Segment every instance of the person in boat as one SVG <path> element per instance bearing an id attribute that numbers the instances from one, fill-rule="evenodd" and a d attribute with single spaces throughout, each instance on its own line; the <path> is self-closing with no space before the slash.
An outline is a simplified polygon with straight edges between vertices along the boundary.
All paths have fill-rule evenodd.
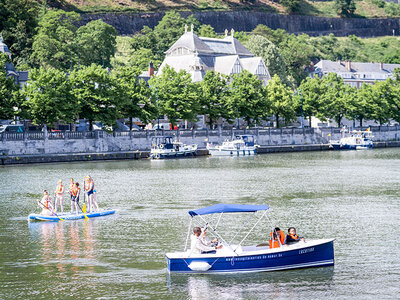
<path id="1" fill-rule="evenodd" d="M 303 241 L 304 243 L 305 239 L 303 238 L 298 236 L 294 227 L 291 227 L 288 229 L 288 233 L 285 240 L 284 244 L 289 245 L 294 244 L 300 241 Z"/>
<path id="2" fill-rule="evenodd" d="M 206 236 L 206 233 L 207 227 L 203 227 L 205 228 L 201 228 L 201 233 L 200 237 L 203 244 L 207 246 L 217 246 L 218 244 L 218 238 L 211 240 Z"/>
<path id="3" fill-rule="evenodd" d="M 195 254 L 216 253 L 216 250 L 222 248 L 222 245 L 214 246 L 207 246 L 204 242 L 204 240 L 202 236 L 202 231 L 200 227 L 194 227 L 193 231 L 193 235 L 191 237 L 191 254 Z"/>
<path id="4" fill-rule="evenodd" d="M 281 231 L 279 227 L 275 227 L 273 231 L 270 235 L 269 246 L 269 248 L 277 248 L 284 244 L 285 240 L 285 234 Z"/>
<path id="5" fill-rule="evenodd" d="M 78 208 L 79 204 L 79 200 L 80 192 L 79 184 L 80 183 L 76 182 L 72 191 L 71 204 L 71 213 L 74 213 L 74 206 L 75 208 L 75 213 L 78 214 L 79 212 Z"/>
<path id="6" fill-rule="evenodd" d="M 43 192 L 43 196 L 41 200 L 38 200 L 38 204 L 42 209 L 41 215 L 45 215 L 49 216 L 53 215 L 53 205 L 51 199 L 52 199 L 50 195 L 48 194 L 47 190 L 44 190 Z"/>
<path id="7" fill-rule="evenodd" d="M 55 193 L 55 213 L 57 213 L 57 209 L 58 205 L 60 205 L 61 213 L 63 213 L 63 209 L 64 209 L 63 205 L 64 197 L 64 184 L 63 186 L 62 181 L 61 178 L 58 182 Z"/>

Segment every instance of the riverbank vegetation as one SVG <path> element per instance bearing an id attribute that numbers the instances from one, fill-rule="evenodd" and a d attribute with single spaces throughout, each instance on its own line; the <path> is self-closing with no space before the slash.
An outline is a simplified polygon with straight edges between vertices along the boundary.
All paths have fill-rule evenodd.
<path id="1" fill-rule="evenodd" d="M 18 0 L 22 16 L 36 10 L 38 15 L 34 28 L 22 36 L 13 31 L 11 22 L 2 24 L 2 30 L 9 33 L 14 61 L 18 68 L 26 67 L 30 69 L 30 83 L 21 91 L 7 81 L 2 87 L 1 93 L 11 95 L 2 100 L 1 119 L 10 119 L 16 116 L 33 120 L 37 124 L 45 124 L 50 126 L 59 120 L 66 122 L 80 118 L 102 122 L 106 125 L 114 125 L 117 118 L 138 118 L 146 122 L 165 114 L 172 123 L 182 120 L 194 121 L 198 115 L 206 115 L 210 128 L 221 117 L 232 123 L 236 118 L 243 118 L 249 126 L 274 122 L 277 127 L 290 124 L 303 112 L 305 117 L 317 116 L 320 120 L 335 119 L 339 126 L 342 119 L 373 120 L 383 125 L 390 119 L 400 122 L 399 78 L 389 79 L 371 86 L 367 85 L 358 90 L 344 84 L 342 79 L 333 74 L 322 78 L 308 78 L 306 70 L 320 59 L 338 60 L 377 61 L 387 63 L 399 63 L 400 40 L 396 37 L 385 37 L 374 39 L 361 39 L 355 36 L 340 39 L 332 35 L 314 38 L 304 34 L 297 36 L 280 29 L 273 30 L 261 24 L 250 33 L 235 32 L 235 36 L 256 55 L 263 57 L 273 79 L 264 87 L 257 77 L 245 71 L 230 78 L 210 71 L 201 83 L 192 83 L 188 73 L 165 68 L 161 76 L 152 77 L 148 85 L 138 78 L 151 59 L 156 67 L 164 60 L 164 53 L 184 32 L 184 26 L 194 24 L 195 32 L 201 36 L 218 37 L 211 26 L 202 24 L 192 16 L 185 19 L 175 12 L 169 11 L 154 29 L 145 27 L 140 34 L 130 37 L 117 37 L 115 29 L 100 20 L 92 21 L 78 28 L 80 14 L 58 10 L 41 10 L 37 7 L 31 7 L 29 1 Z M 28 45 L 23 51 L 17 51 L 22 44 Z M 6 60 L 5 55 L 0 63 L 4 67 Z"/>

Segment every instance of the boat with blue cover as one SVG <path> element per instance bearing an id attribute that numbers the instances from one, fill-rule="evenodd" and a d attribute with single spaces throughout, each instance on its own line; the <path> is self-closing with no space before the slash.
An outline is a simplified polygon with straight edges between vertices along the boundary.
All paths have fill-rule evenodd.
<path id="1" fill-rule="evenodd" d="M 60 221 L 60 217 L 63 220 L 71 220 L 84 219 L 85 215 L 82 213 L 75 214 L 73 213 L 63 213 L 65 214 L 49 215 L 35 214 L 31 214 L 28 216 L 28 220 L 33 221 Z M 86 215 L 89 218 L 99 217 L 114 214 L 116 210 L 104 210 L 102 211 L 86 213 Z"/>
<path id="2" fill-rule="evenodd" d="M 190 211 L 191 221 L 189 225 L 188 233 L 184 251 L 166 253 L 167 261 L 167 268 L 169 273 L 231 273 L 273 271 L 303 268 L 313 267 L 334 266 L 334 238 L 302 241 L 291 245 L 281 245 L 280 247 L 271 249 L 264 244 L 246 246 L 242 244 L 253 230 L 265 216 L 269 207 L 265 205 L 217 204 L 212 206 Z M 259 211 L 261 214 L 257 221 L 238 244 L 228 243 L 222 238 L 217 229 L 223 215 L 229 213 L 251 213 L 255 214 Z M 221 242 L 223 247 L 217 250 L 213 253 L 194 254 L 191 249 L 187 250 L 187 245 L 192 225 L 194 221 L 200 226 L 208 227 L 211 231 Z M 215 224 L 211 224 L 204 216 L 218 214 L 219 215 Z"/>

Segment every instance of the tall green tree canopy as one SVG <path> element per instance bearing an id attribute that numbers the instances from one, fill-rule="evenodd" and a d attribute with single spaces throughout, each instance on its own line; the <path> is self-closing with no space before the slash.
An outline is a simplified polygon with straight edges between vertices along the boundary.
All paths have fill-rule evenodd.
<path id="1" fill-rule="evenodd" d="M 106 125 L 110 126 L 115 125 L 116 121 L 120 116 L 120 107 L 122 104 L 120 100 L 121 91 L 114 77 L 105 69 L 98 65 L 92 64 L 92 65 L 72 72 L 69 78 L 72 86 L 72 93 L 77 98 L 78 104 L 79 118 L 90 120 L 89 121 L 91 131 L 93 128 L 93 121 L 99 121 Z"/>
<path id="2" fill-rule="evenodd" d="M 230 111 L 229 114 L 237 118 L 244 118 L 248 126 L 255 124 L 259 124 L 261 120 L 265 119 L 268 112 L 268 102 L 263 92 L 263 87 L 262 82 L 256 76 L 245 70 L 240 73 L 232 75 L 232 81 L 229 87 L 230 95 L 229 94 L 228 106 Z"/>
<path id="3" fill-rule="evenodd" d="M 219 118 L 223 118 L 227 120 L 231 119 L 227 105 L 229 96 L 228 82 L 228 78 L 224 75 L 213 71 L 208 71 L 205 75 L 203 79 L 200 83 L 200 107 L 199 114 L 207 116 L 208 122 L 207 122 L 210 127 L 211 128 Z"/>
<path id="4" fill-rule="evenodd" d="M 0 3 L 0 31 L 13 56 L 14 63 L 17 65 L 28 64 L 33 42 L 33 36 L 35 35 L 38 22 L 39 5 L 37 1 L 27 0 L 2 0 Z"/>
<path id="5" fill-rule="evenodd" d="M 343 17 L 350 16 L 352 16 L 354 13 L 356 9 L 355 1 L 353 0 L 335 0 L 334 6 L 338 14 Z"/>
<path id="6" fill-rule="evenodd" d="M 178 120 L 183 120 L 194 121 L 198 114 L 199 109 L 198 92 L 198 88 L 196 84 L 192 83 L 191 77 L 187 72 L 183 71 L 176 72 L 175 70 L 167 65 L 162 71 L 162 75 L 155 76 L 150 79 L 149 83 L 152 89 L 153 98 L 157 97 L 156 93 L 158 93 L 158 103 L 159 113 L 167 116 L 169 120 L 173 125 L 177 124 Z"/>
<path id="7" fill-rule="evenodd" d="M 67 123 L 74 122 L 78 116 L 78 108 L 76 98 L 72 95 L 70 83 L 65 73 L 54 68 L 49 68 L 47 69 L 42 68 L 32 70 L 29 75 L 30 79 L 29 84 L 25 86 L 23 94 L 26 99 L 24 104 L 24 108 L 34 124 L 51 126 L 56 122 L 61 120 Z"/>
<path id="8" fill-rule="evenodd" d="M 293 97 L 293 92 L 286 86 L 282 82 L 278 75 L 274 75 L 272 79 L 268 83 L 268 84 L 265 88 L 269 103 L 270 107 L 270 113 L 275 117 L 276 123 L 276 127 L 279 128 L 280 126 L 280 119 L 282 118 L 286 124 L 295 119 L 296 108 L 294 104 Z"/>
<path id="9" fill-rule="evenodd" d="M 31 58 L 34 63 L 45 68 L 52 67 L 63 70 L 67 70 L 73 66 L 77 59 L 76 54 L 77 53 L 76 36 L 77 27 L 74 25 L 81 19 L 78 13 L 72 12 L 67 12 L 60 10 L 49 10 L 42 17 L 39 24 L 38 34 L 34 37 L 33 50 Z"/>
<path id="10" fill-rule="evenodd" d="M 262 57 L 271 76 L 277 74 L 281 79 L 284 83 L 288 83 L 287 80 L 287 74 L 286 65 L 284 60 L 277 47 L 265 37 L 258 35 L 252 35 L 246 43 L 247 48 L 254 54 Z"/>
<path id="11" fill-rule="evenodd" d="M 309 126 L 312 127 L 312 117 L 317 115 L 321 106 L 321 97 L 325 92 L 325 86 L 322 85 L 322 80 L 318 77 L 312 78 L 308 77 L 304 80 L 303 80 L 297 91 L 297 100 L 300 108 L 302 100 L 303 111 L 303 115 L 309 119 Z"/>
<path id="12" fill-rule="evenodd" d="M 87 66 L 93 63 L 106 67 L 111 67 L 110 61 L 115 51 L 117 32 L 113 26 L 109 25 L 101 20 L 97 20 L 89 22 L 85 25 L 80 27 L 77 31 L 76 43 L 79 50 L 79 55 L 80 63 Z"/>
<path id="13" fill-rule="evenodd" d="M 155 100 L 151 101 L 149 88 L 144 80 L 138 78 L 141 70 L 129 67 L 124 67 L 116 70 L 114 75 L 121 90 L 120 105 L 121 114 L 122 116 L 130 119 L 130 129 L 132 130 L 132 118 L 138 118 L 143 121 L 146 122 L 156 117 L 156 107 Z"/>

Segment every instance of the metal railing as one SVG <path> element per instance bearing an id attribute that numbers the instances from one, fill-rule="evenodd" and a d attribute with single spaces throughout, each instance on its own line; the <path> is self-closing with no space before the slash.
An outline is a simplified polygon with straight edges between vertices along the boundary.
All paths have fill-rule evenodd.
<path id="1" fill-rule="evenodd" d="M 150 138 L 162 135 L 166 136 L 185 137 L 203 137 L 216 136 L 229 137 L 246 134 L 251 134 L 256 136 L 275 135 L 290 135 L 313 134 L 316 132 L 327 134 L 341 134 L 341 128 L 333 127 L 323 127 L 321 128 L 265 128 L 235 129 L 224 129 L 220 130 L 216 129 L 173 130 L 165 130 L 121 131 L 116 132 L 96 131 L 77 132 L 71 131 L 49 132 L 47 134 L 47 139 L 52 140 L 56 140 L 65 139 L 69 140 L 74 139 L 87 139 L 110 138 Z M 44 132 L 31 132 L 17 133 L 4 132 L 0 134 L 0 141 L 42 140 L 46 138 Z M 368 127 L 374 133 L 400 131 L 400 126 L 369 126 L 367 127 L 352 128 L 356 130 L 367 130 Z"/>

